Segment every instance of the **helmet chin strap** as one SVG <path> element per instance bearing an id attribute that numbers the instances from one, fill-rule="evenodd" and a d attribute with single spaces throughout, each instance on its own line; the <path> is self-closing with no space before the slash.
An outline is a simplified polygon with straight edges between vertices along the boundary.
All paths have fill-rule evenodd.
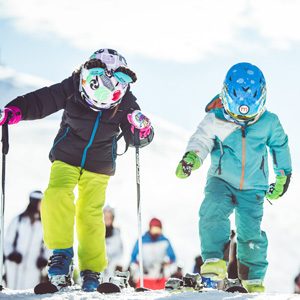
<path id="1" fill-rule="evenodd" d="M 240 121 L 234 118 L 223 108 L 223 114 L 227 121 L 235 123 L 241 126 L 245 126 L 245 121 Z"/>
<path id="2" fill-rule="evenodd" d="M 223 107 L 223 112 L 224 116 L 228 121 L 236 123 L 236 124 L 244 127 L 255 123 L 256 122 L 257 122 L 261 115 L 265 112 L 266 108 L 264 107 L 253 119 L 247 120 L 240 120 L 233 118 Z"/>

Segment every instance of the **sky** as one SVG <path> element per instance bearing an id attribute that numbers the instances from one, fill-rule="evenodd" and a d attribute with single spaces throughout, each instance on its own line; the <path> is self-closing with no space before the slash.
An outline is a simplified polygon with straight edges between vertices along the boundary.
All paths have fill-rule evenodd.
<path id="1" fill-rule="evenodd" d="M 297 14 L 300 10 L 300 2 L 296 0 L 199 0 L 181 1 L 177 0 L 151 1 L 129 0 L 88 0 L 83 6 L 81 1 L 54 0 L 50 1 L 30 0 L 22 1 L 12 0 L 8 1 L 0 0 L 0 63 L 20 72 L 40 77 L 54 83 L 59 82 L 66 78 L 96 50 L 105 47 L 115 48 L 126 57 L 129 67 L 137 73 L 138 81 L 131 87 L 144 113 L 156 115 L 188 130 L 192 133 L 204 115 L 205 106 L 221 89 L 227 70 L 235 63 L 244 61 L 253 63 L 261 68 L 265 76 L 267 84 L 267 108 L 279 115 L 282 124 L 289 136 L 293 159 L 294 170 L 300 170 L 300 161 L 296 155 L 300 150 L 300 143 L 298 137 L 298 117 L 300 106 L 298 99 L 300 60 L 300 19 Z M 0 101 L 5 103 L 12 99 L 2 100 L 0 94 Z"/>
<path id="2" fill-rule="evenodd" d="M 127 59 L 129 66 L 138 74 L 138 81 L 132 88 L 144 113 L 153 113 L 193 132 L 203 116 L 206 104 L 220 91 L 227 71 L 233 64 L 243 61 L 254 63 L 262 69 L 266 78 L 268 91 L 267 106 L 271 111 L 278 113 L 282 123 L 290 137 L 292 153 L 300 153 L 300 145 L 297 135 L 297 122 L 300 105 L 297 99 L 299 82 L 300 56 L 300 20 L 297 15 L 300 10 L 300 2 L 296 0 L 231 0 L 227 1 L 217 0 L 162 1 L 118 0 L 88 0 L 83 6 L 81 1 L 54 0 L 50 1 L 30 0 L 22 1 L 12 0 L 8 1 L 0 0 L 0 62 L 18 71 L 43 78 L 57 83 L 67 77 L 97 49 L 105 47 L 115 48 Z M 295 160 L 294 165 L 299 168 L 300 163 Z"/>
<path id="3" fill-rule="evenodd" d="M 138 74 L 138 81 L 133 88 L 143 109 L 160 115 L 190 129 L 194 129 L 202 116 L 205 106 L 220 90 L 226 73 L 230 66 L 241 61 L 249 61 L 259 66 L 264 72 L 267 82 L 269 107 L 277 111 L 284 111 L 287 115 L 291 107 L 300 106 L 295 99 L 297 93 L 300 45 L 300 21 L 297 15 L 300 9 L 300 3 L 296 0 L 228 0 L 191 0 L 182 2 L 178 0 L 152 1 L 128 0 L 88 0 L 83 6 L 81 1 L 54 0 L 50 1 L 30 0 L 22 1 L 12 0 L 8 1 L 0 0 L 0 61 L 4 64 L 12 67 L 19 71 L 42 77 L 57 83 L 67 76 L 96 50 L 105 47 L 115 48 L 126 57 L 129 65 Z"/>

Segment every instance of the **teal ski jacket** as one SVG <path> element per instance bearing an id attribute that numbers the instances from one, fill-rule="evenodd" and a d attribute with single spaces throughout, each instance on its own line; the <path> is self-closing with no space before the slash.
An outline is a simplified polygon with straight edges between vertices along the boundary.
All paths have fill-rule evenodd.
<path id="1" fill-rule="evenodd" d="M 273 167 L 276 175 L 288 175 L 292 174 L 291 158 L 288 143 L 288 138 L 284 131 L 276 114 L 270 112 L 265 110 L 258 120 L 243 126 L 227 120 L 224 115 L 224 110 L 219 94 L 206 107 L 206 116 L 200 123 L 196 131 L 189 140 L 186 151 L 195 151 L 199 157 L 202 163 L 209 153 L 211 153 L 211 165 L 208 172 L 208 177 L 217 177 L 227 182 L 235 188 L 242 190 L 256 189 L 261 190 L 267 190 L 269 185 L 268 178 L 269 174 L 268 165 L 268 148 L 273 159 Z"/>

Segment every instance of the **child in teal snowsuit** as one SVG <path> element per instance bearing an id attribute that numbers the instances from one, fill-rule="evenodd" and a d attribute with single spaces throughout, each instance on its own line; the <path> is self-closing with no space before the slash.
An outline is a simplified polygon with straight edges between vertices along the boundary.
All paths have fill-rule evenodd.
<path id="1" fill-rule="evenodd" d="M 226 253 L 228 249 L 230 237 L 230 222 L 229 217 L 235 210 L 235 219 L 237 230 L 237 252 L 239 277 L 249 292 L 264 292 L 263 280 L 267 269 L 267 250 L 268 242 L 265 232 L 261 230 L 264 198 L 272 200 L 277 199 L 285 193 L 288 187 L 292 171 L 290 154 L 288 144 L 288 139 L 276 115 L 266 110 L 265 106 L 266 96 L 265 80 L 263 74 L 256 66 L 246 63 L 240 63 L 235 65 L 228 71 L 221 94 L 217 95 L 206 107 L 207 114 L 200 124 L 188 143 L 185 154 L 177 167 L 176 174 L 178 178 L 185 178 L 189 176 L 192 170 L 199 168 L 208 154 L 211 153 L 211 165 L 208 173 L 204 200 L 200 208 L 199 217 L 199 228 L 202 256 L 205 262 L 201 268 L 201 275 L 216 280 L 220 280 L 226 277 Z M 267 147 L 273 159 L 274 171 L 276 175 L 276 183 L 269 186 L 268 181 L 268 158 Z"/>

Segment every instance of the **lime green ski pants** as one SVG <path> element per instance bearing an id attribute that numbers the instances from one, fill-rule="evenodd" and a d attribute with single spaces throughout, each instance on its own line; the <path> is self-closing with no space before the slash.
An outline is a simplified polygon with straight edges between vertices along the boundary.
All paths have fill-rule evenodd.
<path id="1" fill-rule="evenodd" d="M 107 265 L 105 242 L 105 227 L 103 219 L 103 208 L 105 201 L 105 194 L 107 185 L 110 177 L 106 175 L 94 173 L 65 163 L 60 161 L 56 161 L 52 164 L 49 184 L 44 194 L 41 207 L 41 214 L 44 236 L 44 242 L 49 249 L 65 249 L 73 246 L 74 236 L 74 225 L 76 217 L 76 227 L 78 242 L 78 260 L 80 270 L 90 270 L 96 272 L 102 272 Z M 76 185 L 78 185 L 78 198 L 76 202 L 74 192 Z"/>

